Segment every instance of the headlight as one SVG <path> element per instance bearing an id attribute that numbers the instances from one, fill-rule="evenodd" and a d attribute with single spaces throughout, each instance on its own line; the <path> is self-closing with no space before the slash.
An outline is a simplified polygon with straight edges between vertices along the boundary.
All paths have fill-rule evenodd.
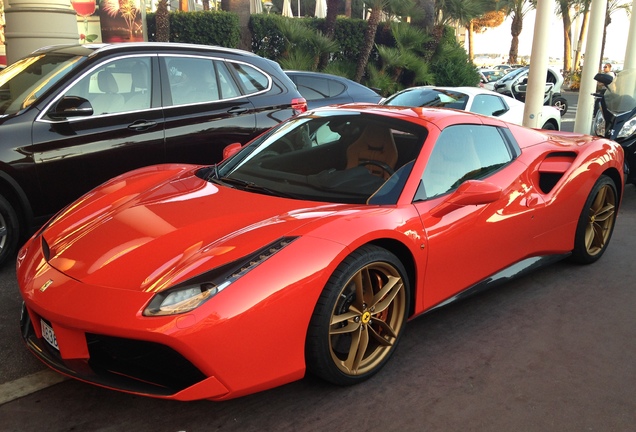
<path id="1" fill-rule="evenodd" d="M 605 136 L 606 128 L 606 123 L 603 114 L 602 109 L 599 108 L 593 121 L 592 127 L 592 131 L 595 135 L 604 137 Z"/>
<path id="2" fill-rule="evenodd" d="M 294 241 L 297 237 L 284 237 L 245 257 L 212 270 L 171 288 L 158 292 L 143 311 L 143 316 L 162 316 L 186 313 L 198 307 L 228 287 L 234 282 Z"/>
<path id="3" fill-rule="evenodd" d="M 171 315 L 185 313 L 194 309 L 208 300 L 221 291 L 225 287 L 218 287 L 210 283 L 204 283 L 191 286 L 187 286 L 170 290 L 157 294 L 145 310 L 143 314 L 146 316 L 158 316 Z"/>
<path id="4" fill-rule="evenodd" d="M 636 130 L 636 116 L 624 123 L 624 124 L 617 136 L 617 138 L 623 138 L 628 137 L 633 134 Z"/>

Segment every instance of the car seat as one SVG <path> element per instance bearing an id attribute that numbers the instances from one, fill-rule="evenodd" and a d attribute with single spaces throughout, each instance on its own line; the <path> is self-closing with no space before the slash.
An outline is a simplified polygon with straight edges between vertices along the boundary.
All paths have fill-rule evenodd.
<path id="1" fill-rule="evenodd" d="M 116 80 L 110 72 L 106 70 L 102 70 L 98 74 L 97 78 L 99 91 L 103 92 L 92 98 L 91 102 L 93 109 L 95 115 L 105 114 L 109 113 L 120 112 L 124 110 L 125 101 L 124 96 L 120 94 Z"/>
<path id="2" fill-rule="evenodd" d="M 398 158 L 398 153 L 391 130 L 388 126 L 379 124 L 368 124 L 358 139 L 347 148 L 347 169 L 353 168 L 362 165 L 366 167 L 373 174 L 381 177 L 388 178 L 392 173 L 375 165 L 364 162 L 374 162 L 387 165 L 391 171 L 395 169 L 395 165 Z"/>
<path id="3" fill-rule="evenodd" d="M 149 72 L 146 64 L 136 64 L 131 71 L 131 95 L 126 104 L 126 110 L 132 110 L 150 109 Z"/>

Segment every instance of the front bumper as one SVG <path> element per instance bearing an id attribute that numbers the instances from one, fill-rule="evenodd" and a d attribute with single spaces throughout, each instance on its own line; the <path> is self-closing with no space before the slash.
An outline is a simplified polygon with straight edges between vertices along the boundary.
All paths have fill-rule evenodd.
<path id="1" fill-rule="evenodd" d="M 43 318 L 31 311 L 24 304 L 20 322 L 22 335 L 28 348 L 42 361 L 54 370 L 71 377 L 105 387 L 133 393 L 159 397 L 182 399 L 187 398 L 186 394 L 177 395 L 205 381 L 217 390 L 211 392 L 221 396 L 229 391 L 214 378 L 209 378 L 184 357 L 170 347 L 158 343 L 82 332 L 66 329 L 59 334 L 58 343 L 64 346 L 70 342 L 86 349 L 87 357 L 64 359 L 59 350 L 55 348 L 42 337 L 41 322 Z"/>

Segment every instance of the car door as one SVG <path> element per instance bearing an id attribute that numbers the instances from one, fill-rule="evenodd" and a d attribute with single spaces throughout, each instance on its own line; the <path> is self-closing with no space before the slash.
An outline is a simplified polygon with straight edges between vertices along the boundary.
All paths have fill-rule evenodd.
<path id="1" fill-rule="evenodd" d="M 159 90 L 156 80 L 157 59 L 152 55 L 125 56 L 103 61 L 81 75 L 62 91 L 46 108 L 33 124 L 32 131 L 33 143 L 27 150 L 32 153 L 41 187 L 43 199 L 35 205 L 43 207 L 35 213 L 46 214 L 57 210 L 104 181 L 135 168 L 165 162 L 163 119 Z M 58 103 L 68 97 L 80 97 L 89 101 L 93 110 L 93 115 L 77 116 L 61 119 L 51 115 Z"/>
<path id="2" fill-rule="evenodd" d="M 463 290 L 524 258 L 529 250 L 528 244 L 536 228 L 533 223 L 535 207 L 542 205 L 541 198 L 528 186 L 527 167 L 514 159 L 520 152 L 508 129 L 492 126 L 471 124 L 449 126 L 441 132 L 429 157 L 414 204 L 420 215 L 427 238 L 427 260 L 423 301 L 426 307 L 434 306 Z M 473 189 L 464 192 L 466 197 L 475 191 L 485 197 L 497 189 L 502 191 L 496 199 L 485 199 L 479 204 L 450 207 L 448 200 L 458 197 L 460 187 L 468 180 L 476 180 L 480 182 L 464 185 Z"/>
<path id="3" fill-rule="evenodd" d="M 223 149 L 228 145 L 236 142 L 245 143 L 256 135 L 256 119 L 254 107 L 240 86 L 230 69 L 234 63 L 244 68 L 252 68 L 239 62 L 227 62 L 223 59 L 198 56 L 166 55 L 159 58 L 161 62 L 164 99 L 163 103 L 166 117 L 166 145 L 167 159 L 172 162 L 203 164 L 211 164 L 221 161 Z"/>

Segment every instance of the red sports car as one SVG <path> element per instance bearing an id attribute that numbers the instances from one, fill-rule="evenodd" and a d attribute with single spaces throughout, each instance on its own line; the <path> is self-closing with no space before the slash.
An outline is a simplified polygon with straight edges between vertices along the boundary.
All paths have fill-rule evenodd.
<path id="1" fill-rule="evenodd" d="M 18 253 L 17 275 L 24 302 L 21 327 L 28 348 L 50 367 L 69 376 L 105 387 L 143 395 L 180 400 L 227 399 L 274 387 L 303 377 L 307 371 L 337 384 L 355 384 L 377 373 L 393 354 L 408 319 L 541 265 L 565 257 L 587 264 L 601 257 L 611 237 L 623 191 L 623 150 L 610 140 L 578 134 L 538 131 L 455 110 L 351 105 L 308 112 L 271 129 L 217 166 L 163 165 L 136 170 L 109 181 L 66 208 L 40 230 Z"/>

